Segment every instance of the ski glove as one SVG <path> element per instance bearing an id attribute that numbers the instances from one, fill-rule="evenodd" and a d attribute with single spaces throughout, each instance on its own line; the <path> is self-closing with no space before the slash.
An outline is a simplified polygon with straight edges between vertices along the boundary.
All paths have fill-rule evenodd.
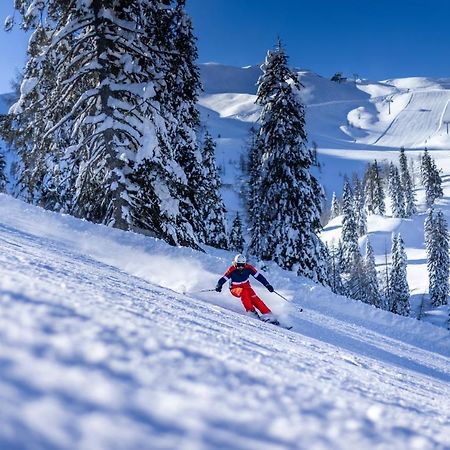
<path id="1" fill-rule="evenodd" d="M 222 288 L 222 286 L 218 284 L 215 288 L 216 293 L 217 292 L 221 292 Z"/>
<path id="2" fill-rule="evenodd" d="M 274 289 L 272 285 L 268 284 L 266 287 L 268 291 L 272 293 L 273 291 L 274 293 Z"/>

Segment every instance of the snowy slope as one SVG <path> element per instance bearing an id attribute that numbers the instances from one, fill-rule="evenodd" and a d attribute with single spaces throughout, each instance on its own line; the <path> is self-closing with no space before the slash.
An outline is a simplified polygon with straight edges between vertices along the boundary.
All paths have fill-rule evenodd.
<path id="1" fill-rule="evenodd" d="M 179 292 L 212 287 L 232 256 L 221 250 L 204 254 L 187 249 L 169 247 L 161 241 L 92 224 L 66 216 L 60 216 L 0 195 L 0 237 L 2 245 L 0 272 L 0 448 L 11 449 L 256 449 L 293 449 L 439 449 L 450 448 L 450 340 L 447 330 L 394 315 L 333 295 L 328 291 L 274 267 L 267 267 L 266 274 L 277 289 L 291 300 L 287 303 L 265 291 L 259 291 L 282 319 L 295 327 L 290 331 L 256 321 L 242 314 L 240 305 L 227 292 L 185 295 Z M 300 303 L 306 310 L 299 313 Z"/>

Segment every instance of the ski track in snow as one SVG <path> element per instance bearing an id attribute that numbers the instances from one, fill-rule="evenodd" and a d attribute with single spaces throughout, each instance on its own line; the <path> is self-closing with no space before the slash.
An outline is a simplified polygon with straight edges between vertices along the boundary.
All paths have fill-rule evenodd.
<path id="1" fill-rule="evenodd" d="M 267 274 L 277 287 L 282 283 L 295 293 L 292 303 L 278 309 L 294 327 L 294 332 L 265 324 L 239 313 L 240 307 L 225 295 L 217 295 L 222 305 L 211 303 L 207 293 L 203 299 L 176 293 L 162 277 L 159 286 L 137 275 L 127 261 L 162 248 L 175 264 L 180 260 L 187 278 L 193 262 L 202 266 L 207 276 L 219 277 L 218 268 L 225 267 L 232 255 L 221 251 L 208 255 L 170 247 L 158 241 L 43 211 L 0 195 L 1 288 L 0 293 L 0 448 L 10 449 L 320 449 L 450 449 L 450 374 L 448 333 L 439 328 L 398 317 L 330 294 L 324 289 L 272 267 Z M 300 298 L 306 312 L 297 311 Z M 151 273 L 152 264 L 141 269 Z M 280 303 L 271 297 L 274 307 Z"/>
<path id="2" fill-rule="evenodd" d="M 416 147 L 426 144 L 429 139 L 441 129 L 443 119 L 445 115 L 450 98 L 450 92 L 447 90 L 431 90 L 429 91 L 418 91 L 412 94 L 410 100 L 405 107 L 395 118 L 386 130 L 374 143 L 381 146 L 393 146 Z"/>

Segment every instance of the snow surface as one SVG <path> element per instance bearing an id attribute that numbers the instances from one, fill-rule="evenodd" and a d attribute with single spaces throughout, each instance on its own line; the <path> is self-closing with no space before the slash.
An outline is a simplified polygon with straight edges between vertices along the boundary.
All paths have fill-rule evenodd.
<path id="1" fill-rule="evenodd" d="M 332 294 L 325 289 L 270 265 L 264 271 L 277 290 L 289 299 L 288 303 L 263 289 L 257 290 L 283 321 L 294 326 L 292 332 L 245 316 L 238 301 L 228 293 L 182 294 L 212 287 L 233 257 L 227 252 L 208 249 L 208 254 L 173 247 L 152 238 L 116 230 L 39 209 L 0 194 L 0 237 L 2 245 L 0 272 L 0 449 L 33 449 L 303 449 L 450 449 L 450 338 L 447 330 L 411 319 L 403 318 Z"/>

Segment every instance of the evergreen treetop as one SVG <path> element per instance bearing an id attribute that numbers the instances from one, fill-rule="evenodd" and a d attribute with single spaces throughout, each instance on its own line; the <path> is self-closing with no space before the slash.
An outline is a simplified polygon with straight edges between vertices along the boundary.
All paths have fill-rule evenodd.
<path id="1" fill-rule="evenodd" d="M 289 69 L 287 55 L 279 42 L 274 51 L 269 51 L 262 67 L 262 74 L 258 81 L 257 102 L 262 106 L 255 154 L 260 156 L 259 163 L 252 167 L 257 167 L 257 178 L 251 181 L 255 187 L 257 206 L 251 214 L 252 220 L 252 249 L 258 249 L 261 258 L 276 261 L 281 267 L 291 270 L 323 283 L 327 282 L 323 245 L 316 234 L 320 228 L 321 203 L 323 195 L 320 185 L 310 172 L 310 168 L 313 162 L 313 154 L 306 141 L 304 107 L 298 96 L 298 90 L 302 87 L 296 74 Z"/>

